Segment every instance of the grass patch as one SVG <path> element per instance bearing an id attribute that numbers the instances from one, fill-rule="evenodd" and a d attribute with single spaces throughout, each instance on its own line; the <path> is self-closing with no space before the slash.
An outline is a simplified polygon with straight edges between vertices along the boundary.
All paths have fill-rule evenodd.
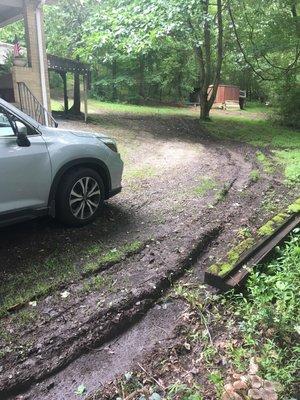
<path id="1" fill-rule="evenodd" d="M 216 183 L 213 179 L 209 178 L 203 178 L 197 187 L 194 188 L 194 192 L 197 196 L 201 197 L 205 195 L 208 191 L 213 189 L 216 188 Z"/>
<path id="2" fill-rule="evenodd" d="M 30 267 L 30 270 L 22 271 L 9 277 L 0 287 L 0 296 L 1 300 L 0 309 L 0 317 L 4 315 L 8 309 L 12 308 L 16 305 L 28 302 L 32 299 L 49 294 L 52 290 L 69 280 L 79 278 L 79 272 L 74 264 L 70 260 L 68 257 L 62 258 L 58 256 L 47 259 L 44 263 Z"/>
<path id="3" fill-rule="evenodd" d="M 297 183 L 295 184 L 300 183 L 300 150 L 294 149 L 296 150 L 278 150 L 274 151 L 277 161 L 283 165 L 285 177 L 288 183 L 293 183 L 291 184 Z"/>
<path id="4" fill-rule="evenodd" d="M 84 282 L 83 287 L 83 292 L 87 292 L 97 291 L 104 287 L 104 286 L 108 286 L 111 283 L 109 279 L 100 275 L 99 275 L 91 277 L 87 282 Z"/>
<path id="5" fill-rule="evenodd" d="M 115 248 L 110 250 L 106 253 L 97 257 L 92 261 L 85 264 L 83 268 L 83 273 L 85 274 L 99 270 L 105 265 L 109 264 L 113 264 L 119 262 L 127 256 L 141 250 L 143 246 L 142 242 L 136 241 L 125 245 L 119 248 Z"/>
<path id="6" fill-rule="evenodd" d="M 300 135 L 297 131 L 273 124 L 268 120 L 254 120 L 246 117 L 242 119 L 238 117 L 225 115 L 221 118 L 218 116 L 214 117 L 212 122 L 204 123 L 203 124 L 208 130 L 211 133 L 215 136 L 221 139 L 230 139 L 245 142 L 256 146 L 263 147 L 270 146 L 274 148 L 285 149 L 289 148 L 294 149 L 300 149 Z"/>
<path id="7" fill-rule="evenodd" d="M 224 117 L 215 116 L 212 122 L 203 124 L 210 133 L 219 138 L 245 142 L 260 147 L 270 147 L 274 157 L 272 160 L 261 152 L 257 152 L 257 159 L 262 165 L 265 172 L 270 173 L 274 172 L 276 163 L 279 163 L 283 168 L 284 174 L 288 183 L 297 185 L 300 181 L 300 136 L 299 131 L 294 130 L 277 125 L 268 120 L 259 120 L 247 119 L 247 116 L 240 117 L 224 115 Z"/>
<path id="8" fill-rule="evenodd" d="M 145 166 L 134 169 L 126 170 L 125 170 L 124 174 L 124 178 L 128 180 L 144 180 L 153 177 L 157 174 L 156 170 L 151 166 Z"/>
<path id="9" fill-rule="evenodd" d="M 122 114 L 127 114 L 163 116 L 174 115 L 199 116 L 200 114 L 199 108 L 187 106 L 177 107 L 179 106 L 147 105 L 140 105 L 121 103 L 106 102 L 90 98 L 88 102 L 89 113 L 97 113 L 102 112 Z M 265 113 L 270 112 L 270 108 L 264 106 L 256 102 L 248 102 L 245 110 L 241 111 L 239 115 L 224 113 L 223 117 L 221 113 L 218 113 L 218 117 L 212 113 L 212 118 L 233 118 L 236 120 L 242 120 L 251 118 L 251 113 L 256 113 L 261 114 L 263 119 Z M 51 107 L 53 111 L 63 111 L 63 99 L 51 99 Z M 83 108 L 83 101 L 82 106 Z"/>
<path id="10" fill-rule="evenodd" d="M 250 173 L 250 181 L 254 183 L 258 181 L 260 178 L 260 174 L 259 170 L 252 170 Z"/>
<path id="11" fill-rule="evenodd" d="M 268 157 L 260 151 L 257 151 L 256 153 L 256 157 L 258 161 L 262 166 L 264 171 L 265 172 L 270 174 L 274 172 L 274 167 L 273 163 L 269 157 Z"/>
<path id="12" fill-rule="evenodd" d="M 100 101 L 96 99 L 89 99 L 88 104 L 89 112 L 92 113 L 102 112 L 124 114 L 152 115 L 158 116 L 159 115 L 195 115 L 195 109 L 190 107 L 162 106 L 157 106 L 139 105 L 120 103 L 116 103 Z M 63 111 L 63 101 L 61 100 L 51 99 L 51 107 L 53 111 Z"/>
<path id="13" fill-rule="evenodd" d="M 0 287 L 0 317 L 6 315 L 7 311 L 16 306 L 25 304 L 30 301 L 44 296 L 73 280 L 78 280 L 83 276 L 101 269 L 108 264 L 113 264 L 120 261 L 125 257 L 142 249 L 142 242 L 137 241 L 112 249 L 103 254 L 101 244 L 95 244 L 83 254 L 81 258 L 86 258 L 82 266 L 73 261 L 70 256 L 61 257 L 57 256 L 48 259 L 43 263 L 33 266 L 25 272 L 21 271 L 16 274 L 10 276 Z M 92 284 L 97 285 L 96 281 Z"/>

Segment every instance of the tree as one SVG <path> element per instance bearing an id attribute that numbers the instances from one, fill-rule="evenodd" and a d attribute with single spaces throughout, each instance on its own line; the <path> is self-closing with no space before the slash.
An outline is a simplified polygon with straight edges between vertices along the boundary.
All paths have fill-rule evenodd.
<path id="1" fill-rule="evenodd" d="M 237 47 L 242 57 L 242 61 L 260 81 L 260 87 L 265 87 L 277 109 L 279 119 L 284 123 L 295 127 L 299 125 L 299 92 L 300 88 L 299 77 L 300 37 L 300 23 L 295 0 L 262 0 L 258 2 L 251 0 L 229 0 L 229 14 Z"/>

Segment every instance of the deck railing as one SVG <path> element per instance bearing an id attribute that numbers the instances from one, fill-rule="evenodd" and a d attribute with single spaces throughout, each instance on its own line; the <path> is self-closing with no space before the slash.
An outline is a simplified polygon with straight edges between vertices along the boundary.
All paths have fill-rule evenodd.
<path id="1" fill-rule="evenodd" d="M 43 106 L 37 99 L 30 90 L 27 85 L 23 82 L 18 82 L 18 88 L 20 103 L 20 107 L 23 112 L 30 116 L 38 122 L 43 125 L 54 127 L 59 126 L 53 117 Z"/>

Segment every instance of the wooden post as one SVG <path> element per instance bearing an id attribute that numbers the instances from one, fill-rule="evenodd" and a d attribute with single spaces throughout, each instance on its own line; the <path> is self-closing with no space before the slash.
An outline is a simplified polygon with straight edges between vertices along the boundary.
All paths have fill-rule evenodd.
<path id="1" fill-rule="evenodd" d="M 64 110 L 65 114 L 67 114 L 69 110 L 68 100 L 67 87 L 67 77 L 66 72 L 60 72 L 61 77 L 63 81 L 63 85 L 64 99 Z"/>
<path id="2" fill-rule="evenodd" d="M 85 117 L 85 122 L 87 122 L 88 112 L 88 103 L 87 99 L 88 91 L 88 84 L 87 79 L 88 79 L 87 75 L 83 75 L 83 79 L 84 93 L 84 115 L 85 113 L 84 119 Z"/>

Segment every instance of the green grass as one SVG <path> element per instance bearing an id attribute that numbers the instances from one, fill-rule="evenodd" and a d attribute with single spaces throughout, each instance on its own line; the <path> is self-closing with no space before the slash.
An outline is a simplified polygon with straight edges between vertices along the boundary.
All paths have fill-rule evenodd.
<path id="1" fill-rule="evenodd" d="M 0 307 L 0 317 L 6 314 L 8 310 L 16 305 L 22 305 L 30 301 L 46 295 L 71 281 L 80 279 L 83 275 L 87 275 L 102 269 L 105 265 L 117 263 L 125 257 L 138 251 L 143 247 L 142 243 L 138 241 L 126 244 L 117 248 L 111 249 L 105 252 L 99 243 L 94 245 L 83 254 L 77 256 L 84 259 L 82 266 L 69 256 L 54 256 L 49 258 L 44 262 L 33 266 L 10 276 L 5 281 L 0 287 L 0 297 L 2 300 Z M 91 285 L 96 285 L 97 278 Z"/>
<path id="2" fill-rule="evenodd" d="M 3 299 L 0 307 L 0 316 L 4 315 L 8 309 L 16 305 L 25 303 L 39 296 L 43 296 L 49 293 L 54 288 L 67 281 L 72 278 L 75 279 L 79 277 L 79 273 L 75 265 L 65 255 L 64 259 L 58 256 L 49 258 L 44 262 L 30 267 L 30 270 L 19 271 L 18 274 L 11 275 L 0 287 L 0 297 Z"/>
<path id="3" fill-rule="evenodd" d="M 273 173 L 275 168 L 273 163 L 272 160 L 260 151 L 257 151 L 256 154 L 257 161 L 262 165 L 264 172 L 271 174 Z"/>
<path id="4" fill-rule="evenodd" d="M 271 113 L 273 111 L 272 107 L 267 106 L 264 104 L 260 102 L 256 101 L 249 101 L 246 103 L 245 110 L 243 110 L 247 112 L 262 113 L 268 114 Z"/>
<path id="5" fill-rule="evenodd" d="M 114 103 L 101 101 L 94 99 L 89 99 L 88 106 L 89 112 L 94 113 L 101 112 L 116 113 L 121 114 L 123 113 L 128 114 L 151 115 L 194 115 L 196 114 L 194 109 L 189 107 L 155 106 L 137 105 L 132 104 Z M 53 111 L 63 110 L 63 104 L 61 100 L 51 99 L 51 106 Z"/>
<path id="6" fill-rule="evenodd" d="M 260 179 L 260 175 L 259 170 L 252 170 L 250 173 L 250 178 L 251 182 L 255 183 L 256 182 Z"/>
<path id="7" fill-rule="evenodd" d="M 52 111 L 63 111 L 63 103 L 61 101 L 53 99 L 51 99 L 51 107 Z"/>
<path id="8" fill-rule="evenodd" d="M 275 148 L 284 149 L 288 148 L 295 149 L 300 148 L 300 133 L 297 131 L 273 124 L 270 120 L 251 119 L 246 117 L 242 119 L 240 117 L 224 115 L 221 119 L 219 116 L 214 117 L 212 122 L 203 123 L 209 132 L 221 139 L 228 139 L 242 141 L 256 146 L 263 147 L 269 146 Z"/>
<path id="9" fill-rule="evenodd" d="M 214 117 L 213 121 L 204 124 L 207 130 L 215 136 L 221 139 L 227 139 L 245 142 L 261 148 L 269 148 L 274 157 L 268 157 L 260 151 L 257 154 L 257 159 L 261 164 L 265 172 L 271 174 L 276 170 L 276 164 L 279 164 L 283 169 L 283 173 L 288 184 L 298 184 L 300 181 L 300 132 L 273 124 L 270 120 L 247 119 L 244 115 L 242 118 L 234 116 L 227 116 L 225 117 Z"/>
<path id="10" fill-rule="evenodd" d="M 156 175 L 157 175 L 157 171 L 151 166 L 141 166 L 141 167 L 133 169 L 129 169 L 124 171 L 124 179 L 131 180 L 142 180 L 153 177 Z"/>
<path id="11" fill-rule="evenodd" d="M 198 185 L 194 188 L 194 192 L 197 196 L 201 197 L 205 195 L 208 191 L 213 189 L 216 188 L 216 182 L 211 178 L 203 178 Z"/>
<path id="12" fill-rule="evenodd" d="M 283 165 L 284 169 L 284 174 L 288 182 L 293 183 L 300 183 L 300 149 L 292 149 L 290 150 L 278 150 L 274 151 L 277 161 Z"/>
<path id="13" fill-rule="evenodd" d="M 198 108 L 186 106 L 179 107 L 177 106 L 167 106 L 159 105 L 155 106 L 145 105 L 138 105 L 122 103 L 117 103 L 102 101 L 96 99 L 90 98 L 88 102 L 89 113 L 93 113 L 102 112 L 123 114 L 154 115 L 177 115 L 198 116 L 200 113 Z M 241 111 L 240 115 L 235 118 L 239 119 L 250 118 L 252 113 L 258 113 L 262 115 L 269 112 L 269 108 L 257 102 L 248 102 L 245 110 Z M 51 106 L 53 111 L 59 111 L 63 110 L 63 100 L 51 99 Z M 226 119 L 229 116 L 224 114 Z M 72 104 L 71 100 L 70 104 Z"/>
<path id="14" fill-rule="evenodd" d="M 139 251 L 142 249 L 143 245 L 140 241 L 135 241 L 125 245 L 118 248 L 111 249 L 103 255 L 101 255 L 93 259 L 93 261 L 86 263 L 83 267 L 83 273 L 85 274 L 97 271 L 101 269 L 104 265 L 109 264 L 120 262 L 124 258 L 129 255 Z"/>

